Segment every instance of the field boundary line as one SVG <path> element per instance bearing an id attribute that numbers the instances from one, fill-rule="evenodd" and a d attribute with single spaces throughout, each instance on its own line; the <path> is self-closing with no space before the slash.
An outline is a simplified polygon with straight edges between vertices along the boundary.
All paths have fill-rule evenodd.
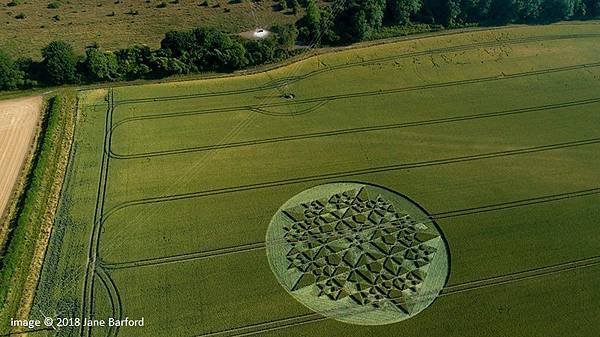
<path id="1" fill-rule="evenodd" d="M 556 150 L 596 144 L 600 143 L 600 138 L 590 138 L 581 140 L 560 143 L 541 145 L 501 151 L 483 153 L 471 155 L 405 163 L 394 164 L 361 169 L 336 172 L 270 181 L 269 182 L 255 183 L 186 193 L 163 196 L 144 198 L 128 201 L 114 206 L 105 213 L 102 218 L 103 224 L 108 219 L 116 212 L 120 210 L 131 206 L 143 204 L 150 204 L 224 194 L 296 184 L 301 183 L 343 178 L 361 175 L 426 167 L 445 165 L 512 156 Z"/>
<path id="2" fill-rule="evenodd" d="M 110 154 L 112 158 L 123 160 L 132 159 L 148 158 L 160 156 L 176 155 L 190 153 L 233 148 L 300 140 L 341 135 L 416 127 L 443 124 L 489 118 L 509 116 L 523 114 L 533 112 L 544 112 L 563 108 L 567 108 L 598 103 L 600 102 L 600 98 L 595 98 L 579 100 L 521 108 L 517 108 L 492 112 L 465 115 L 416 121 L 396 123 L 341 129 L 326 131 L 292 135 L 251 140 L 218 144 L 213 144 L 179 149 L 130 154 L 122 154 L 116 153 L 111 149 Z"/>
<path id="3" fill-rule="evenodd" d="M 425 219 L 415 219 L 420 222 L 431 222 L 451 218 L 503 210 L 515 208 L 535 205 L 600 194 L 600 188 L 595 188 L 557 194 L 524 199 L 476 207 L 465 208 L 451 211 L 432 213 L 430 217 Z M 132 268 L 153 266 L 202 259 L 217 257 L 239 253 L 243 253 L 266 248 L 266 244 L 274 242 L 264 242 L 259 242 L 228 247 L 198 252 L 180 254 L 162 257 L 144 259 L 133 261 L 110 263 L 106 263 L 99 258 L 101 266 L 107 270 L 128 269 Z M 343 231 L 334 233 L 339 236 L 344 236 Z M 284 243 L 283 238 L 280 242 Z"/>

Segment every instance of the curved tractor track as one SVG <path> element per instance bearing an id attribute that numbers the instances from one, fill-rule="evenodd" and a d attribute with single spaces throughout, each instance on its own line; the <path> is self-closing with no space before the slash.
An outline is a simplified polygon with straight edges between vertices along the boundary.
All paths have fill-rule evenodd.
<path id="1" fill-rule="evenodd" d="M 94 311 L 94 298 L 95 276 L 99 274 L 97 270 L 99 251 L 100 235 L 102 224 L 103 211 L 106 194 L 106 182 L 108 174 L 110 143 L 111 132 L 110 131 L 114 109 L 114 92 L 109 88 L 107 98 L 107 111 L 105 119 L 105 124 L 104 141 L 101 162 L 100 178 L 98 182 L 98 189 L 93 224 L 90 237 L 88 254 L 84 278 L 83 297 L 81 305 L 81 311 L 82 319 L 93 317 Z M 81 326 L 79 334 L 82 337 L 90 337 L 92 332 L 92 327 L 85 327 Z M 111 297 L 111 303 L 117 303 Z M 118 294 L 116 286 L 113 291 Z M 115 284 L 110 281 L 113 286 Z M 106 282 L 106 277 L 103 282 Z"/>
<path id="2" fill-rule="evenodd" d="M 431 49 L 424 51 L 398 54 L 338 65 L 329 66 L 325 68 L 310 71 L 305 74 L 273 80 L 262 85 L 240 90 L 228 90 L 216 92 L 192 94 L 151 97 L 144 98 L 119 100 L 115 101 L 116 105 L 176 100 L 225 96 L 256 92 L 265 90 L 281 88 L 294 83 L 320 74 L 337 70 L 344 69 L 400 59 L 454 52 L 464 51 L 474 49 L 507 45 L 558 40 L 593 38 L 600 37 L 600 34 L 593 34 L 577 34 L 536 36 L 523 38 L 508 39 L 501 41 L 496 40 L 448 47 Z"/>
<path id="3" fill-rule="evenodd" d="M 191 115 L 212 113 L 228 111 L 239 111 L 246 110 L 251 111 L 268 107 L 285 106 L 291 104 L 295 104 L 318 103 L 314 108 L 317 109 L 326 103 L 337 100 L 395 94 L 424 90 L 443 88 L 473 84 L 507 80 L 518 78 L 542 75 L 598 67 L 600 66 L 600 62 L 595 62 L 568 66 L 544 69 L 497 76 L 490 76 L 472 79 L 461 80 L 437 83 L 425 85 L 413 86 L 382 90 L 376 90 L 309 98 L 296 100 L 292 103 L 288 102 L 266 103 L 261 104 L 232 107 L 170 113 L 155 115 L 132 117 L 126 118 L 116 123 L 111 128 L 111 134 L 117 128 L 127 123 L 135 121 L 151 119 L 158 119 Z M 179 152 L 183 153 L 188 152 L 193 152 L 193 149 L 175 149 L 177 150 L 163 151 L 156 153 L 150 153 L 155 155 L 168 154 Z M 127 155 L 118 154 L 111 151 L 110 156 L 119 159 L 128 159 Z"/>
<path id="4" fill-rule="evenodd" d="M 116 153 L 111 149 L 110 153 L 111 158 L 120 159 L 137 159 L 181 154 L 233 148 L 300 140 L 349 134 L 353 134 L 377 131 L 397 129 L 442 124 L 489 118 L 517 115 L 534 112 L 544 112 L 559 109 L 600 103 L 600 98 L 596 98 L 570 101 L 523 108 L 510 109 L 491 112 L 472 114 L 468 114 L 452 117 L 440 118 L 408 122 L 386 124 L 334 130 L 301 134 L 244 141 L 208 145 L 171 150 L 159 151 L 131 154 L 122 154 Z"/>

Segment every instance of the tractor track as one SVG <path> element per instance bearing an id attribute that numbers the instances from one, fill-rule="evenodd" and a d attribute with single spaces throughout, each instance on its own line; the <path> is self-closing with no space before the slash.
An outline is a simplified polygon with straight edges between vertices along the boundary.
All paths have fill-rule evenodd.
<path id="1" fill-rule="evenodd" d="M 559 273 L 597 266 L 600 264 L 600 255 L 588 258 L 542 267 L 527 270 L 478 280 L 470 281 L 454 285 L 444 287 L 436 297 L 444 297 L 469 291 L 513 283 Z M 329 312 L 325 312 L 326 316 L 317 313 L 313 313 L 250 325 L 198 335 L 194 337 L 238 337 L 249 336 L 267 332 L 274 331 L 317 322 L 337 317 L 342 317 L 349 312 L 358 312 L 355 310 L 347 311 L 342 308 L 338 308 Z M 366 306 L 362 311 L 372 310 Z"/>
<path id="2" fill-rule="evenodd" d="M 548 203 L 600 194 L 600 188 L 595 188 L 557 194 L 524 199 L 494 204 L 436 213 L 425 219 L 417 219 L 414 221 L 425 222 L 433 222 L 439 220 L 497 211 Z M 145 267 L 203 259 L 258 250 L 266 248 L 267 242 L 254 242 L 256 243 L 245 244 L 212 250 L 145 259 L 134 261 L 111 263 L 100 261 L 100 265 L 107 270 L 126 269 L 140 267 Z M 334 233 L 339 236 L 344 236 L 344 233 L 339 231 Z M 278 244 L 279 242 L 273 242 L 269 244 Z M 281 243 L 286 243 L 282 238 Z M 352 234 L 350 230 L 347 234 Z"/>
<path id="3" fill-rule="evenodd" d="M 350 128 L 319 132 L 301 134 L 260 139 L 192 147 L 170 150 L 130 154 L 122 154 L 116 153 L 111 149 L 110 154 L 112 158 L 124 160 L 127 159 L 137 159 L 208 151 L 276 143 L 325 137 L 388 130 L 442 124 L 498 117 L 509 116 L 535 112 L 544 112 L 564 108 L 574 107 L 599 103 L 600 98 L 592 98 L 537 106 L 511 109 L 492 112 L 464 115 L 459 116 L 416 121 Z"/>
<path id="4" fill-rule="evenodd" d="M 99 278 L 104 286 L 108 294 L 110 302 L 112 313 L 112 318 L 119 320 L 123 319 L 123 309 L 122 300 L 120 296 L 119 292 L 113 280 L 107 272 L 99 265 L 96 269 L 96 274 Z M 108 330 L 106 337 L 115 337 L 118 335 L 119 327 L 111 326 Z"/>
<path id="5" fill-rule="evenodd" d="M 244 111 L 254 111 L 258 109 L 262 109 L 293 105 L 313 103 L 326 103 L 337 100 L 380 96 L 425 90 L 444 88 L 466 85 L 506 80 L 534 76 L 599 67 L 600 62 L 594 62 L 567 66 L 534 70 L 530 71 L 509 74 L 489 76 L 477 78 L 410 86 L 388 89 L 384 89 L 323 96 L 302 99 L 297 97 L 293 102 L 288 101 L 268 103 L 264 103 L 225 107 L 164 113 L 124 118 L 112 126 L 113 131 L 124 124 L 136 121 L 154 119 L 160 119 L 196 115 L 203 115 L 227 112 Z"/>
<path id="6" fill-rule="evenodd" d="M 326 68 L 314 70 L 302 75 L 282 78 L 270 81 L 263 85 L 258 86 L 245 89 L 203 93 L 179 95 L 150 97 L 144 98 L 119 100 L 115 101 L 117 105 L 176 100 L 200 98 L 226 96 L 248 93 L 284 87 L 288 85 L 320 74 L 337 70 L 344 69 L 407 58 L 424 56 L 454 52 L 458 52 L 481 48 L 502 46 L 506 45 L 530 43 L 557 40 L 592 38 L 600 37 L 600 34 L 567 34 L 565 35 L 551 35 L 509 39 L 501 41 L 489 41 L 425 50 L 427 51 L 405 53 L 387 56 L 345 64 L 330 66 Z"/>
<path id="7" fill-rule="evenodd" d="M 112 123 L 114 108 L 114 93 L 112 88 L 108 90 L 107 99 L 107 110 L 105 118 L 104 141 L 101 162 L 100 176 L 97 189 L 98 189 L 93 224 L 89 241 L 89 247 L 84 279 L 83 293 L 81 307 L 81 320 L 93 317 L 94 295 L 94 283 L 96 272 L 98 253 L 102 223 L 102 214 L 105 200 L 106 192 L 108 172 L 110 144 L 110 138 L 112 134 L 110 130 Z M 85 327 L 81 326 L 79 334 L 82 337 L 91 337 L 92 327 Z"/>
<path id="8" fill-rule="evenodd" d="M 567 142 L 543 145 L 500 151 L 440 159 L 387 165 L 361 169 L 343 171 L 277 180 L 267 182 L 247 184 L 179 194 L 145 198 L 124 202 L 114 206 L 105 213 L 102 218 L 102 224 L 116 212 L 120 210 L 131 206 L 145 204 L 152 204 L 170 201 L 180 200 L 254 190 L 283 186 L 301 183 L 343 178 L 361 175 L 410 169 L 417 168 L 438 166 L 482 160 L 550 151 L 561 149 L 566 149 L 589 145 L 594 145 L 600 143 L 600 138 L 585 139 Z"/>

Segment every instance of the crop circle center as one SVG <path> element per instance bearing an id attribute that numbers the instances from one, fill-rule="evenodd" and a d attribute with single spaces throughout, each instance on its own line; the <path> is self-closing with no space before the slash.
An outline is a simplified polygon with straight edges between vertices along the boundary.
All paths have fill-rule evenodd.
<path id="1" fill-rule="evenodd" d="M 447 246 L 437 225 L 423 209 L 405 196 L 382 187 L 359 183 L 329 183 L 308 189 L 291 198 L 276 212 L 269 226 L 266 237 L 268 258 L 271 268 L 279 282 L 292 296 L 309 308 L 323 315 L 343 322 L 364 325 L 377 325 L 394 323 L 412 317 L 431 305 L 446 283 L 449 271 L 449 256 Z"/>

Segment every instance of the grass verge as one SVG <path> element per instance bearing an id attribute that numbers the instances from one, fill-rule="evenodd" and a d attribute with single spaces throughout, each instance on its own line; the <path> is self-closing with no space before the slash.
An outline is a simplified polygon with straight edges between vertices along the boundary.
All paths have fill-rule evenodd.
<path id="1" fill-rule="evenodd" d="M 0 297 L 2 304 L 0 315 L 0 332 L 9 331 L 10 318 L 22 318 L 27 317 L 37 282 L 39 273 L 54 219 L 54 215 L 58 202 L 71 143 L 74 119 L 75 92 L 63 91 L 50 99 L 43 117 L 41 130 L 36 143 L 32 162 L 24 184 L 24 193 L 18 200 L 13 217 L 9 219 L 11 231 L 6 242 L 6 248 L 0 262 Z"/>

